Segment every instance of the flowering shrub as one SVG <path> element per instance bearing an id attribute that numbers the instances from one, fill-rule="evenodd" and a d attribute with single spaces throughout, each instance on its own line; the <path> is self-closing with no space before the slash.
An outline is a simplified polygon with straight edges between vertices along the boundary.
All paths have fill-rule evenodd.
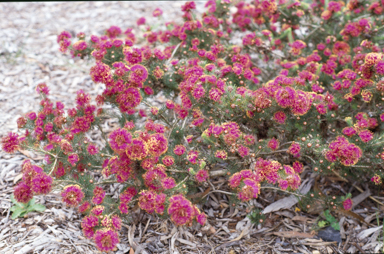
<path id="1" fill-rule="evenodd" d="M 227 175 L 229 187 L 237 197 L 232 204 L 257 198 L 265 185 L 277 185 L 281 190 L 296 191 L 301 183 L 300 175 L 306 165 L 315 172 L 329 173 L 336 172 L 341 175 L 369 181 L 377 185 L 382 184 L 384 152 L 383 130 L 384 70 L 383 48 L 384 28 L 383 1 L 321 1 L 305 2 L 288 0 L 238 1 L 233 5 L 229 0 L 208 0 L 205 5 L 208 10 L 198 19 L 194 12 L 195 2 L 186 2 L 182 7 L 184 23 L 167 22 L 162 26 L 148 26 L 144 17 L 136 22 L 145 29 L 145 43 L 140 42 L 132 28 L 124 30 L 114 25 L 101 36 L 92 35 L 87 39 L 85 33 L 79 33 L 74 43 L 69 32 L 62 32 L 57 39 L 61 53 L 69 51 L 72 57 L 94 58 L 95 63 L 90 72 L 93 82 L 104 84 L 104 92 L 98 95 L 94 104 L 90 96 L 80 89 L 76 95 L 76 108 L 66 108 L 62 102 L 54 102 L 49 99 L 49 90 L 46 84 L 39 84 L 36 90 L 42 98 L 38 112 L 31 112 L 17 120 L 21 134 L 10 133 L 2 139 L 2 148 L 10 154 L 21 148 L 45 154 L 43 165 L 35 165 L 27 159 L 22 166 L 23 177 L 14 190 L 14 197 L 18 202 L 27 203 L 34 195 L 47 194 L 55 187 L 61 188 L 61 196 L 64 203 L 77 208 L 83 215 L 82 227 L 85 237 L 93 238 L 100 251 L 112 251 L 119 241 L 118 233 L 124 217 L 139 208 L 147 212 L 170 218 L 175 225 L 190 225 L 196 221 L 204 226 L 207 217 L 190 198 L 200 192 L 199 187 L 208 188 L 209 178 Z M 85 133 L 98 128 L 102 133 L 105 145 L 99 146 L 88 140 Z M 118 118 L 120 127 L 106 134 L 100 126 L 105 118 Z M 352 200 L 347 196 L 329 204 L 334 209 L 352 209 Z M 152 107 L 149 99 L 162 92 L 168 99 L 161 108 Z M 119 196 L 107 196 L 106 186 L 120 183 Z M 217 162 L 226 167 L 218 172 L 212 170 Z M 242 45 L 233 44 L 236 36 L 242 38 Z M 153 16 L 162 16 L 161 9 L 154 9 Z"/>

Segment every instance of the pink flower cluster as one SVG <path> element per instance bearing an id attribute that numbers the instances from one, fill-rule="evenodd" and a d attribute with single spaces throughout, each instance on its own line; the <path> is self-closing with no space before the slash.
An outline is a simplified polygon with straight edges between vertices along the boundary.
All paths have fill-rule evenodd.
<path id="1" fill-rule="evenodd" d="M 352 143 L 349 143 L 347 139 L 343 136 L 338 136 L 335 141 L 331 142 L 329 146 L 330 150 L 326 151 L 325 157 L 328 161 L 333 162 L 339 159 L 340 162 L 345 166 L 350 166 L 354 165 L 358 162 L 362 155 L 362 151 L 361 148 Z"/>
<path id="2" fill-rule="evenodd" d="M 22 174 L 23 172 L 22 180 L 14 189 L 14 196 L 17 201 L 22 203 L 26 203 L 35 195 L 43 194 L 47 194 L 51 191 L 52 187 L 53 178 L 45 173 L 41 167 L 31 164 L 30 160 L 25 160 L 22 165 Z"/>

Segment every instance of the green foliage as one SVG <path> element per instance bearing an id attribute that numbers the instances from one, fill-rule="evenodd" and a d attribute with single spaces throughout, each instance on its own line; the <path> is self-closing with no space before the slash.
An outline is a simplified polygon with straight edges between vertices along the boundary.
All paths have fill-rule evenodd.
<path id="1" fill-rule="evenodd" d="M 21 203 L 17 202 L 14 198 L 14 197 L 13 193 L 10 198 L 11 198 L 11 202 L 15 205 L 10 208 L 10 211 L 12 211 L 12 215 L 11 217 L 13 220 L 19 217 L 22 217 L 29 213 L 34 211 L 43 212 L 46 208 L 44 205 L 35 203 L 35 198 L 33 198 L 26 204 Z"/>
<path id="2" fill-rule="evenodd" d="M 339 232 L 340 228 L 339 223 L 336 218 L 331 215 L 329 210 L 325 210 L 327 211 L 324 211 L 323 216 L 325 216 L 326 221 L 330 224 L 330 226 L 336 230 L 338 230 Z"/>
<path id="3" fill-rule="evenodd" d="M 325 227 L 327 225 L 327 221 L 322 220 L 318 222 L 318 226 L 321 228 Z"/>
<path id="4" fill-rule="evenodd" d="M 247 215 L 247 216 L 251 221 L 253 224 L 258 225 L 263 223 L 265 219 L 265 215 L 261 212 L 263 211 L 259 209 L 256 209 L 254 210 Z"/>

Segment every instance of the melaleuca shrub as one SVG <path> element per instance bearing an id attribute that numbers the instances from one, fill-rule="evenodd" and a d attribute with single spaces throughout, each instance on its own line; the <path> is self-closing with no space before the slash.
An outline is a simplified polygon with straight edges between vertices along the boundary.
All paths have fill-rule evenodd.
<path id="1" fill-rule="evenodd" d="M 233 190 L 231 205 L 257 198 L 263 188 L 273 185 L 285 191 L 298 190 L 305 165 L 316 173 L 336 174 L 382 185 L 384 152 L 383 130 L 384 70 L 383 48 L 384 28 L 383 1 L 314 1 L 310 3 L 298 1 L 237 1 L 234 5 L 228 0 L 209 1 L 205 2 L 207 9 L 198 19 L 195 2 L 186 2 L 182 7 L 183 24 L 169 21 L 162 25 L 148 25 L 145 18 L 138 19 L 137 25 L 145 29 L 144 38 L 136 38 L 134 28 L 123 29 L 113 25 L 101 36 L 79 33 L 73 42 L 71 33 L 63 31 L 58 37 L 59 50 L 77 58 L 93 58 L 95 63 L 89 71 L 94 83 L 102 83 L 105 89 L 93 102 L 90 96 L 81 90 L 76 93 L 76 108 L 65 108 L 64 103 L 50 101 L 47 84 L 38 84 L 37 91 L 41 96 L 40 109 L 17 120 L 21 134 L 11 133 L 2 138 L 2 148 L 11 154 L 19 148 L 31 150 L 45 155 L 44 164 L 35 165 L 27 159 L 22 166 L 23 179 L 14 187 L 15 200 L 26 203 L 35 195 L 47 194 L 54 188 L 60 188 L 63 203 L 76 208 L 83 214 L 82 229 L 85 236 L 93 239 L 101 251 L 112 251 L 119 241 L 118 233 L 125 218 L 138 208 L 171 220 L 176 225 L 190 225 L 196 221 L 204 226 L 207 219 L 195 197 L 203 189 L 210 188 L 209 179 L 219 175 L 228 177 L 228 190 Z M 332 209 L 352 209 L 350 195 L 335 198 L 311 193 L 310 198 L 325 197 L 327 206 Z M 103 119 L 117 118 L 120 126 L 107 134 L 101 128 Z M 104 141 L 102 146 L 91 142 L 85 134 L 94 129 L 101 130 Z M 151 105 L 151 99 L 160 93 L 167 97 L 160 109 Z M 114 197 L 107 195 L 106 188 L 115 182 L 120 184 L 120 193 Z M 163 13 L 159 8 L 152 13 L 156 18 Z M 222 164 L 223 170 L 213 171 L 215 164 Z M 241 38 L 241 44 L 234 44 L 235 37 Z"/>

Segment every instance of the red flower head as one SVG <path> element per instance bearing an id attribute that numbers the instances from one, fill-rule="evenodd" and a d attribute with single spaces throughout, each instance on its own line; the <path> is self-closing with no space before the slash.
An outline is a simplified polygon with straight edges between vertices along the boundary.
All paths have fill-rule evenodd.
<path id="1" fill-rule="evenodd" d="M 133 87 L 130 87 L 128 88 L 117 96 L 116 101 L 119 104 L 122 111 L 127 112 L 131 109 L 132 109 L 139 105 L 142 99 L 142 97 L 138 89 Z"/>
<path id="2" fill-rule="evenodd" d="M 241 190 L 238 194 L 238 198 L 243 201 L 248 201 L 253 198 L 257 198 L 260 193 L 260 183 L 252 179 L 248 178 L 247 178 L 243 180 L 244 185 Z"/>
<path id="3" fill-rule="evenodd" d="M 89 103 L 91 99 L 89 94 L 87 94 L 82 90 L 78 90 L 80 91 L 77 91 L 76 101 L 77 105 L 82 106 L 83 106 Z"/>
<path id="4" fill-rule="evenodd" d="M 131 67 L 130 72 L 131 72 L 129 77 L 130 81 L 135 83 L 140 84 L 144 82 L 147 78 L 148 76 L 148 72 L 146 68 L 142 65 L 138 64 L 136 64 Z"/>
<path id="5" fill-rule="evenodd" d="M 188 161 L 192 163 L 192 164 L 196 164 L 197 162 L 199 152 L 197 151 L 190 151 L 187 156 Z"/>
<path id="6" fill-rule="evenodd" d="M 284 123 L 286 119 L 287 118 L 285 113 L 281 111 L 279 111 L 275 113 L 274 116 L 274 120 L 280 124 L 284 124 Z"/>
<path id="7" fill-rule="evenodd" d="M 47 194 L 51 191 L 52 187 L 52 183 L 53 179 L 48 175 L 44 173 L 40 173 L 42 174 L 37 174 L 32 180 L 31 187 L 34 193 L 39 194 Z"/>
<path id="8" fill-rule="evenodd" d="M 168 147 L 168 142 L 164 135 L 162 134 L 157 134 L 152 134 L 150 137 L 150 138 L 147 143 L 148 147 L 149 153 L 154 156 L 159 156 L 163 154 L 167 151 Z"/>
<path id="9" fill-rule="evenodd" d="M 242 158 L 243 156 L 243 158 L 248 155 L 249 151 L 249 148 L 242 145 L 240 145 L 237 149 L 237 151 Z"/>
<path id="10" fill-rule="evenodd" d="M 165 156 L 162 160 L 163 164 L 168 167 L 172 166 L 174 163 L 174 158 L 171 156 Z"/>
<path id="11" fill-rule="evenodd" d="M 362 141 L 366 143 L 373 139 L 373 133 L 371 131 L 367 130 L 362 130 L 364 131 L 360 131 L 358 134 Z"/>
<path id="12" fill-rule="evenodd" d="M 268 147 L 272 150 L 277 150 L 279 146 L 279 144 L 280 144 L 278 140 L 274 138 L 272 138 L 268 143 Z"/>
<path id="13" fill-rule="evenodd" d="M 17 202 L 23 203 L 27 203 L 31 200 L 33 196 L 31 188 L 24 182 L 20 182 L 14 189 L 14 198 L 15 198 Z"/>
<path id="14" fill-rule="evenodd" d="M 41 93 L 47 95 L 49 94 L 49 90 L 46 84 L 45 83 L 41 83 L 37 85 L 36 89 L 37 93 Z"/>
<path id="15" fill-rule="evenodd" d="M 153 16 L 156 17 L 157 17 L 163 14 L 163 12 L 160 8 L 156 8 L 153 12 Z"/>
<path id="16" fill-rule="evenodd" d="M 85 237 L 90 238 L 92 238 L 94 235 L 94 227 L 98 226 L 99 222 L 97 217 L 92 215 L 91 215 L 84 217 L 81 224 L 82 228 L 82 231 Z"/>
<path id="17" fill-rule="evenodd" d="M 144 25 L 146 21 L 147 20 L 143 17 L 139 18 L 137 21 L 137 25 L 139 26 L 140 25 Z"/>
<path id="18" fill-rule="evenodd" d="M 101 215 L 102 214 L 104 210 L 104 206 L 103 206 L 98 205 L 94 207 L 91 211 L 91 213 L 97 216 Z"/>
<path id="19" fill-rule="evenodd" d="M 75 166 L 78 161 L 79 161 L 79 156 L 75 153 L 73 153 L 69 155 L 68 158 L 68 162 L 73 166 Z"/>
<path id="20" fill-rule="evenodd" d="M 137 138 L 133 139 L 131 144 L 127 147 L 126 153 L 128 157 L 129 158 L 133 160 L 141 160 L 145 158 L 148 154 L 148 147 L 146 143 L 140 138 Z"/>
<path id="21" fill-rule="evenodd" d="M 19 143 L 20 143 L 19 139 L 19 135 L 15 133 L 10 132 L 7 136 L 3 137 L 1 141 L 3 150 L 8 153 L 14 153 L 18 148 Z"/>
<path id="22" fill-rule="evenodd" d="M 293 164 L 293 168 L 296 174 L 298 174 L 302 173 L 303 169 L 304 169 L 303 164 L 297 161 L 296 160 Z"/>
<path id="23" fill-rule="evenodd" d="M 192 221 L 195 216 L 195 211 L 193 206 L 192 203 L 180 194 L 171 197 L 169 200 L 168 214 L 170 215 L 171 219 L 175 224 L 180 226 L 188 223 Z"/>
<path id="24" fill-rule="evenodd" d="M 139 202 L 139 207 L 149 213 L 151 213 L 155 212 L 159 214 L 163 214 L 164 208 L 164 204 L 166 196 L 164 193 L 160 194 L 156 194 L 155 192 L 151 191 L 143 191 L 140 193 Z"/>
<path id="25" fill-rule="evenodd" d="M 175 179 L 171 177 L 166 177 L 161 180 L 161 184 L 164 189 L 171 189 L 175 187 L 176 185 Z"/>
<path id="26" fill-rule="evenodd" d="M 142 62 L 143 58 L 143 54 L 141 50 L 137 48 L 130 48 L 127 50 L 124 49 L 123 52 L 126 57 L 125 58 L 128 63 L 133 64 L 137 64 Z"/>
<path id="27" fill-rule="evenodd" d="M 377 185 L 381 184 L 382 182 L 381 177 L 380 176 L 376 174 L 376 175 L 371 178 L 371 181 Z"/>
<path id="28" fill-rule="evenodd" d="M 295 157 L 300 157 L 300 152 L 301 148 L 300 145 L 294 142 L 293 142 L 290 147 L 289 147 L 287 152 L 291 154 Z"/>
<path id="29" fill-rule="evenodd" d="M 207 219 L 207 215 L 204 213 L 200 213 L 200 214 L 196 216 L 196 220 L 199 224 L 204 225 L 205 225 Z"/>
<path id="30" fill-rule="evenodd" d="M 176 155 L 180 156 L 184 154 L 186 150 L 185 146 L 181 145 L 176 145 L 174 149 L 175 150 L 173 150 Z"/>
<path id="31" fill-rule="evenodd" d="M 209 175 L 207 171 L 206 170 L 202 170 L 203 169 L 199 170 L 196 174 L 195 177 L 198 182 L 205 182 Z"/>
<path id="32" fill-rule="evenodd" d="M 94 155 L 98 153 L 99 151 L 96 145 L 92 144 L 90 144 L 87 146 L 87 150 L 90 155 Z"/>
<path id="33" fill-rule="evenodd" d="M 353 205 L 353 201 L 349 198 L 347 199 L 344 201 L 343 201 L 342 205 L 343 203 L 343 208 L 348 211 L 349 209 L 350 211 Z"/>
<path id="34" fill-rule="evenodd" d="M 215 157 L 218 158 L 225 160 L 227 159 L 227 152 L 223 150 L 218 150 L 217 152 L 216 150 Z M 190 161 L 192 162 L 191 159 Z M 195 164 L 194 162 L 193 164 Z M 189 155 L 188 156 L 189 158 Z"/>
<path id="35" fill-rule="evenodd" d="M 87 211 L 91 206 L 91 204 L 87 201 L 86 201 L 81 205 L 80 205 L 78 209 L 80 213 L 83 213 Z"/>
<path id="36" fill-rule="evenodd" d="M 291 107 L 292 107 L 292 113 L 295 115 L 302 115 L 306 114 L 309 110 L 311 106 L 311 100 L 308 94 L 308 93 L 299 90 L 297 91 L 296 92 L 296 96 L 297 95 Z"/>
<path id="37" fill-rule="evenodd" d="M 293 105 L 295 101 L 297 95 L 295 90 L 293 88 L 289 87 L 285 87 L 276 91 L 275 96 L 276 101 L 278 104 L 280 106 L 284 108 L 288 107 Z"/>
<path id="38" fill-rule="evenodd" d="M 101 187 L 97 186 L 96 186 L 93 191 L 93 195 L 92 202 L 93 204 L 98 205 L 102 203 L 106 194 L 104 190 Z"/>
<path id="39" fill-rule="evenodd" d="M 122 152 L 126 150 L 128 146 L 132 141 L 132 135 L 125 129 L 121 129 L 119 128 L 110 133 L 109 138 L 109 143 L 112 149 L 118 152 Z"/>
<path id="40" fill-rule="evenodd" d="M 105 229 L 97 230 L 94 236 L 94 240 L 98 249 L 102 251 L 108 252 L 114 250 L 119 242 L 118 234 L 114 230 L 106 228 L 103 228 Z"/>
<path id="41" fill-rule="evenodd" d="M 61 193 L 62 198 L 63 202 L 70 206 L 77 206 L 82 200 L 84 196 L 84 194 L 80 186 L 76 185 L 68 185 L 70 186 L 66 186 Z"/>

